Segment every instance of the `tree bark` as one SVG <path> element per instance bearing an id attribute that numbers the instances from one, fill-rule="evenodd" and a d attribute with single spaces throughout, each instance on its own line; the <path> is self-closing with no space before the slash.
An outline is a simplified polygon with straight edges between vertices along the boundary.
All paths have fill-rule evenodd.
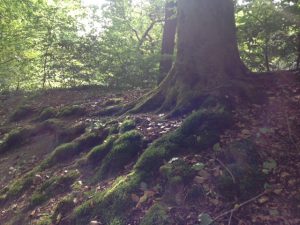
<path id="1" fill-rule="evenodd" d="M 161 54 L 162 58 L 160 62 L 160 71 L 158 79 L 158 84 L 163 80 L 172 67 L 173 61 L 172 57 L 174 53 L 175 41 L 177 22 L 176 16 L 175 15 L 175 11 L 176 3 L 172 2 L 167 2 L 165 5 L 165 21 L 163 33 L 163 38 L 162 43 Z"/>
<path id="2" fill-rule="evenodd" d="M 244 82 L 249 71 L 241 61 L 237 45 L 236 30 L 234 16 L 234 5 L 232 0 L 178 0 L 178 32 L 177 55 L 175 63 L 171 70 L 160 86 L 146 96 L 132 111 L 137 112 L 153 110 L 161 111 L 169 111 L 171 114 L 184 113 L 199 107 L 204 96 L 215 94 L 218 95 L 224 95 L 224 90 L 231 92 L 236 88 L 241 89 L 247 89 L 249 82 Z M 239 90 L 234 93 L 242 92 Z"/>

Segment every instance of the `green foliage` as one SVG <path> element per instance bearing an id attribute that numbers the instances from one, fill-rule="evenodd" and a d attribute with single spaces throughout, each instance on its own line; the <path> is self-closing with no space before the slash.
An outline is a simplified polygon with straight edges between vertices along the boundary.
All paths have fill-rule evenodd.
<path id="1" fill-rule="evenodd" d="M 241 56 L 246 65 L 253 70 L 258 71 L 290 69 L 296 69 L 296 62 L 299 55 L 297 47 L 299 44 L 298 36 L 300 32 L 298 19 L 299 21 L 300 5 L 295 1 L 287 1 L 283 0 L 275 2 L 271 0 L 258 0 L 248 1 L 243 1 L 243 4 L 237 6 L 237 11 L 236 15 L 238 31 L 239 45 L 241 52 Z"/>
<path id="2" fill-rule="evenodd" d="M 141 223 L 141 225 L 167 225 L 171 224 L 170 220 L 168 217 L 167 213 L 167 209 L 163 206 L 159 204 L 156 204 L 152 206 L 146 214 Z"/>

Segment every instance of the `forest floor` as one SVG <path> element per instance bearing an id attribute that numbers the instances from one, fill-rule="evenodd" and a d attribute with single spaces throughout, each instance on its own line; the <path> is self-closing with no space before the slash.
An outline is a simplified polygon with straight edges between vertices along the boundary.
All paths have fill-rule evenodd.
<path id="1" fill-rule="evenodd" d="M 223 133 L 218 143 L 202 154 L 190 154 L 174 158 L 170 161 L 182 160 L 191 165 L 197 165 L 201 168 L 189 183 L 177 186 L 173 189 L 164 189 L 164 179 L 159 175 L 155 180 L 155 185 L 141 184 L 141 189 L 131 194 L 132 206 L 126 224 L 140 224 L 143 218 L 153 204 L 160 202 L 167 206 L 166 216 L 171 224 L 186 225 L 208 225 L 214 220 L 214 224 L 239 225 L 257 224 L 296 225 L 300 223 L 300 82 L 283 78 L 277 86 L 267 88 L 268 101 L 262 105 L 253 104 L 237 107 L 234 112 L 234 126 Z M 16 224 L 63 224 L 64 218 L 69 216 L 73 209 L 67 209 L 63 212 L 58 211 L 58 205 L 67 197 L 72 198 L 72 208 L 80 205 L 95 194 L 109 188 L 118 176 L 129 174 L 137 158 L 133 158 L 117 175 L 95 183 L 90 181 L 93 172 L 80 167 L 80 161 L 90 150 L 85 150 L 44 170 L 36 169 L 53 151 L 59 144 L 72 141 L 87 130 L 94 130 L 114 120 L 114 124 L 121 125 L 124 120 L 133 121 L 135 127 L 143 136 L 144 145 L 149 146 L 156 139 L 180 127 L 185 117 L 165 119 L 164 114 L 145 113 L 118 117 L 112 116 L 99 116 L 100 112 L 105 108 L 122 103 L 128 103 L 141 97 L 148 90 L 110 91 L 93 88 L 51 90 L 35 94 L 1 95 L 0 122 L 0 143 L 5 151 L 0 149 L 0 196 L 3 195 L 4 200 L 0 202 L 0 225 Z M 259 155 L 263 160 L 262 169 L 266 177 L 265 187 L 273 187 L 240 202 L 236 199 L 228 201 L 220 195 L 215 183 L 215 179 L 230 169 L 220 160 L 216 159 L 214 152 L 226 147 L 234 141 L 251 138 L 260 150 Z M 68 184 L 58 183 L 43 200 L 33 201 L 38 190 L 45 194 L 48 190 L 45 184 L 51 185 L 53 177 L 68 177 L 75 170 L 77 174 Z M 200 200 L 188 199 L 191 187 L 201 187 L 203 194 Z M 18 187 L 30 172 L 34 173 L 33 178 L 28 186 Z M 15 133 L 24 135 L 13 137 L 10 146 L 4 146 L 5 141 Z M 104 224 L 100 216 L 91 219 L 90 224 Z M 46 120 L 56 125 L 55 129 L 43 128 Z M 42 112 L 48 115 L 41 119 Z M 26 132 L 18 132 L 22 129 Z"/>

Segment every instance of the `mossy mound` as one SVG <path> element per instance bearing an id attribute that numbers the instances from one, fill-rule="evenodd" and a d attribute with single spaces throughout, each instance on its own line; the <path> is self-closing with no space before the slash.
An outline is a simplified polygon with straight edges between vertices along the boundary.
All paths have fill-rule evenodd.
<path id="1" fill-rule="evenodd" d="M 216 186 L 219 192 L 225 199 L 230 200 L 238 199 L 243 201 L 251 198 L 258 194 L 264 190 L 264 185 L 266 181 L 265 176 L 259 168 L 253 167 L 243 167 L 237 164 L 232 164 L 227 166 L 230 171 L 235 179 L 234 183 L 232 176 L 227 173 L 217 178 Z"/>
<path id="2" fill-rule="evenodd" d="M 12 198 L 18 197 L 19 196 L 27 189 L 33 184 L 35 171 L 31 171 L 22 177 L 16 180 L 5 189 L 1 194 L 0 199 L 0 203 Z"/>
<path id="3" fill-rule="evenodd" d="M 120 133 L 124 133 L 131 130 L 135 129 L 136 125 L 135 121 L 131 119 L 127 119 L 123 121 L 120 126 Z"/>
<path id="4" fill-rule="evenodd" d="M 113 143 L 117 140 L 118 136 L 119 135 L 110 135 L 107 139 L 106 138 L 102 144 L 95 147 L 86 155 L 87 163 L 90 163 L 94 165 L 99 165 L 101 161 L 108 153 L 112 148 L 113 147 Z"/>
<path id="5" fill-rule="evenodd" d="M 85 108 L 81 106 L 77 105 L 72 105 L 74 106 L 67 106 L 59 110 L 58 114 L 57 115 L 58 117 L 62 117 L 77 116 L 83 116 L 86 112 Z"/>
<path id="6" fill-rule="evenodd" d="M 247 139 L 245 140 L 237 141 L 228 146 L 220 155 L 223 161 L 227 166 L 233 176 L 230 175 L 228 171 L 221 176 L 217 178 L 217 188 L 222 196 L 229 200 L 232 200 L 236 198 L 243 200 L 246 200 L 263 191 L 266 180 L 265 174 L 262 171 L 262 161 L 259 154 L 260 150 L 251 140 Z"/>
<path id="7" fill-rule="evenodd" d="M 51 118 L 55 118 L 57 115 L 57 110 L 55 108 L 51 107 L 46 107 L 48 108 L 44 108 L 40 113 L 38 117 L 39 122 L 40 121 L 43 121 Z"/>
<path id="8" fill-rule="evenodd" d="M 167 209 L 163 206 L 159 204 L 156 204 L 152 206 L 146 214 L 142 221 L 141 220 L 141 225 L 170 225 L 172 224 L 170 219 L 167 214 Z"/>
<path id="9" fill-rule="evenodd" d="M 79 225 L 85 225 L 89 223 L 90 219 L 95 217 L 100 216 L 101 222 L 105 224 L 118 224 L 122 225 L 126 224 L 126 217 L 129 211 L 136 203 L 132 201 L 131 197 L 131 193 L 137 191 L 142 181 L 143 175 L 135 172 L 128 175 L 120 177 L 113 183 L 111 187 L 104 191 L 96 194 L 89 200 L 84 203 L 80 206 L 75 209 L 73 213 L 70 221 L 68 221 L 68 224 Z"/>
<path id="10" fill-rule="evenodd" d="M 224 107 L 220 106 L 207 110 L 200 110 L 191 114 L 183 123 L 181 127 L 174 131 L 162 137 L 153 143 L 141 156 L 135 166 L 136 169 L 151 173 L 157 171 L 164 161 L 168 161 L 172 157 L 180 153 L 181 154 L 189 152 L 201 152 L 211 147 L 219 141 L 219 136 L 228 128 L 232 125 L 232 119 L 230 111 Z"/>
<path id="11" fill-rule="evenodd" d="M 76 155 L 80 154 L 80 153 L 90 149 L 92 147 L 103 142 L 103 141 L 106 137 L 108 135 L 108 131 L 106 129 L 102 129 L 98 131 L 96 131 L 88 132 L 82 135 L 71 142 L 63 144 L 54 149 L 54 151 L 41 163 L 40 168 L 40 169 L 44 169 L 50 167 L 55 164 L 58 163 L 63 162 L 68 160 Z"/>
<path id="12" fill-rule="evenodd" d="M 248 164 L 246 165 L 260 166 L 262 162 L 260 155 L 261 150 L 254 142 L 249 139 L 245 139 L 238 141 L 234 142 L 227 147 L 221 154 L 220 156 L 224 161 L 225 162 L 229 164 L 233 164 L 233 163 L 241 165 Z"/>
<path id="13" fill-rule="evenodd" d="M 64 217 L 70 212 L 72 211 L 72 210 L 75 206 L 74 199 L 73 201 L 73 196 L 71 195 L 72 196 L 68 196 L 62 199 L 57 205 L 51 218 L 53 224 L 58 224 L 59 220 Z"/>
<path id="14" fill-rule="evenodd" d="M 37 131 L 37 127 L 35 127 L 27 126 L 27 127 L 20 128 L 22 127 L 16 128 L 14 129 L 5 135 L 3 139 L 0 143 L 0 153 L 3 153 L 13 148 L 14 148 L 18 147 L 26 142 L 31 135 L 35 135 L 33 134 Z"/>
<path id="15" fill-rule="evenodd" d="M 9 121 L 14 122 L 16 122 L 27 118 L 36 112 L 35 111 L 30 105 L 21 105 L 23 106 L 19 106 L 12 114 L 9 118 Z"/>
<path id="16" fill-rule="evenodd" d="M 119 138 L 113 142 L 111 150 L 107 154 L 102 160 L 100 168 L 96 174 L 96 178 L 104 179 L 116 174 L 124 168 L 124 166 L 131 162 L 137 155 L 142 149 L 143 145 L 142 139 L 142 135 L 137 131 L 133 130 L 134 131 L 129 131 L 119 136 Z M 100 156 L 100 154 L 97 155 Z"/>
<path id="17" fill-rule="evenodd" d="M 30 204 L 31 207 L 34 207 L 43 203 L 50 199 L 52 197 L 58 194 L 63 193 L 69 190 L 70 190 L 70 186 L 72 185 L 79 175 L 79 171 L 71 171 L 66 174 L 62 176 L 57 176 L 53 177 L 42 184 L 40 188 L 33 193 L 31 197 Z"/>
<path id="18" fill-rule="evenodd" d="M 168 183 L 173 184 L 173 181 L 178 181 L 184 184 L 188 184 L 193 179 L 197 172 L 190 164 L 183 160 L 179 158 L 175 158 L 161 167 L 160 166 L 160 171 L 161 175 L 165 178 Z"/>

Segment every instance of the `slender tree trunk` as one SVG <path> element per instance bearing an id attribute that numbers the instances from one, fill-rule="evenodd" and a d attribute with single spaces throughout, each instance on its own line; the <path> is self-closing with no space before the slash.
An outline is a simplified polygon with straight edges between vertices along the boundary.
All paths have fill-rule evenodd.
<path id="1" fill-rule="evenodd" d="M 296 63 L 296 70 L 299 70 L 300 68 L 300 34 L 298 34 L 298 48 L 297 49 L 298 55 Z"/>
<path id="2" fill-rule="evenodd" d="M 247 92 L 251 82 L 247 81 L 248 70 L 242 62 L 238 51 L 234 15 L 234 5 L 232 0 L 178 0 L 178 24 L 177 57 L 174 65 L 169 73 L 160 86 L 146 96 L 132 111 L 136 112 L 153 110 L 162 111 L 169 111 L 172 115 L 177 114 L 185 113 L 200 106 L 204 96 L 213 95 L 226 96 L 230 97 L 232 92 L 232 97 L 238 93 L 243 95 Z"/>
<path id="3" fill-rule="evenodd" d="M 267 72 L 270 72 L 269 56 L 269 42 L 268 38 L 266 38 L 265 43 L 264 53 L 265 59 L 265 65 Z"/>
<path id="4" fill-rule="evenodd" d="M 174 53 L 175 41 L 176 32 L 177 20 L 175 16 L 175 11 L 176 3 L 172 2 L 167 2 L 165 5 L 165 21 L 163 33 L 162 47 L 161 52 L 162 58 L 160 62 L 160 73 L 158 79 L 158 84 L 162 81 L 170 70 L 172 66 L 173 62 L 173 58 L 172 57 Z"/>

